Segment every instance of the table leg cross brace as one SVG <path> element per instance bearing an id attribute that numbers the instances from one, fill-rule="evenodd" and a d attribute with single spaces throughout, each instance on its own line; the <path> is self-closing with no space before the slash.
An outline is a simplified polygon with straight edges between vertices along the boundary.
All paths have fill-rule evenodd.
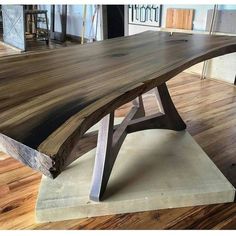
<path id="1" fill-rule="evenodd" d="M 96 155 L 93 173 L 91 190 L 90 193 L 90 199 L 96 201 L 100 201 L 105 191 L 113 166 L 122 144 L 127 134 L 138 131 L 148 129 L 169 129 L 178 131 L 186 129 L 186 126 L 176 109 L 169 94 L 166 84 L 165 83 L 154 89 L 154 91 L 157 99 L 160 112 L 149 116 L 145 116 L 145 112 L 141 95 L 133 102 L 133 106 L 128 114 L 120 124 L 114 128 L 114 111 L 106 116 L 101 120 L 98 134 Z"/>

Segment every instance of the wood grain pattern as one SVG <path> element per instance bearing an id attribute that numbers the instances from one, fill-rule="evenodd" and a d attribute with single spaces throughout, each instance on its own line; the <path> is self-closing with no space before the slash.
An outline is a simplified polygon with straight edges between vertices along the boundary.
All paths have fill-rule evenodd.
<path id="1" fill-rule="evenodd" d="M 210 205 L 161 210 L 108 216 L 76 220 L 72 220 L 41 224 L 36 224 L 34 216 L 35 214 L 34 209 L 41 175 L 4 154 L 0 154 L 0 229 L 236 229 L 236 203 Z M 198 76 L 182 73 L 167 83 L 170 93 L 177 108 L 180 114 L 187 123 L 187 129 L 199 144 L 232 184 L 236 187 L 236 131 L 235 127 L 236 119 L 236 87 L 223 82 L 208 80 L 201 81 Z M 144 104 L 148 115 L 152 115 L 156 110 L 156 102 L 153 94 L 149 93 L 144 95 Z M 127 103 L 116 111 L 116 116 L 124 116 L 130 108 L 131 104 Z"/>
<path id="2" fill-rule="evenodd" d="M 183 29 L 188 30 L 192 30 L 193 26 L 193 20 L 194 10 L 192 9 L 179 9 L 169 8 L 167 9 L 166 18 L 166 28 Z"/>
<path id="3" fill-rule="evenodd" d="M 143 93 L 165 82 L 180 72 L 194 64 L 207 59 L 236 51 L 236 38 L 227 36 L 216 36 L 177 34 L 170 35 L 165 32 L 159 32 L 147 31 L 147 32 L 127 37 L 112 39 L 85 45 L 17 56 L 12 56 L 0 59 L 0 122 L 1 150 L 22 161 L 31 167 L 40 171 L 49 177 L 56 177 L 64 167 L 68 157 L 84 134 L 89 128 L 103 117 L 122 105 L 134 99 Z M 33 160 L 27 159 L 29 154 Z"/>
<path id="4" fill-rule="evenodd" d="M 127 115 L 114 131 L 114 112 L 104 117 L 101 121 L 100 127 L 98 133 L 98 138 L 95 161 L 92 180 L 90 195 L 90 199 L 94 201 L 100 201 L 106 189 L 107 184 L 116 159 L 120 149 L 128 133 L 129 129 L 129 125 L 131 121 L 137 117 L 143 116 L 145 112 L 141 96 L 133 101 L 134 105 L 130 110 L 130 111 Z"/>

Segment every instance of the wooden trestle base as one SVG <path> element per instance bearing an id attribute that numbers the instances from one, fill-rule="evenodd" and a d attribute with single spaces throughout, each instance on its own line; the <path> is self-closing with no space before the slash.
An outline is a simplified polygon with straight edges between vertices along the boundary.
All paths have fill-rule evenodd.
<path id="1" fill-rule="evenodd" d="M 166 83 L 164 83 L 153 89 L 154 91 L 159 109 L 159 112 L 153 115 L 145 116 L 145 112 L 143 104 L 142 95 L 133 101 L 133 106 L 120 125 L 114 126 L 114 111 L 104 117 L 101 121 L 98 133 L 96 154 L 90 194 L 90 199 L 94 201 L 98 201 L 102 200 L 113 166 L 122 144 L 124 142 L 126 135 L 130 133 L 147 129 L 168 129 L 178 131 L 186 129 L 186 125 L 178 113 L 173 103 L 167 88 Z"/>

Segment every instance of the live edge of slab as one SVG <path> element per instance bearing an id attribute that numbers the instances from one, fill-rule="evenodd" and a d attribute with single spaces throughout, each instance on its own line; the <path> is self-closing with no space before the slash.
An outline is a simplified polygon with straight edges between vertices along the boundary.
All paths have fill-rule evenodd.
<path id="1" fill-rule="evenodd" d="M 54 180 L 44 177 L 42 178 L 36 208 L 36 222 L 48 222 L 89 217 L 152 210 L 209 204 L 232 202 L 234 201 L 235 189 L 223 175 L 195 141 L 186 131 L 177 132 L 168 130 L 145 130 L 128 135 L 120 151 L 113 169 L 104 198 L 103 202 L 94 202 L 88 199 L 89 194 L 95 153 L 95 149 L 89 152 L 70 165 L 63 173 Z"/>

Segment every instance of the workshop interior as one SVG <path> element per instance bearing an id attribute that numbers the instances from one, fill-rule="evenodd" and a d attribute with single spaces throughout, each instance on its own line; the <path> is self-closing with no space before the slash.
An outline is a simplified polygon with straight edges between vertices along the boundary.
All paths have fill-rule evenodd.
<path id="1" fill-rule="evenodd" d="M 166 4 L 162 2 L 155 4 L 69 4 L 49 4 L 32 5 L 0 3 L 0 230 L 39 229 L 43 230 L 54 229 L 122 230 L 179 229 L 236 229 L 236 205 L 235 201 L 236 171 L 236 4 Z"/>

